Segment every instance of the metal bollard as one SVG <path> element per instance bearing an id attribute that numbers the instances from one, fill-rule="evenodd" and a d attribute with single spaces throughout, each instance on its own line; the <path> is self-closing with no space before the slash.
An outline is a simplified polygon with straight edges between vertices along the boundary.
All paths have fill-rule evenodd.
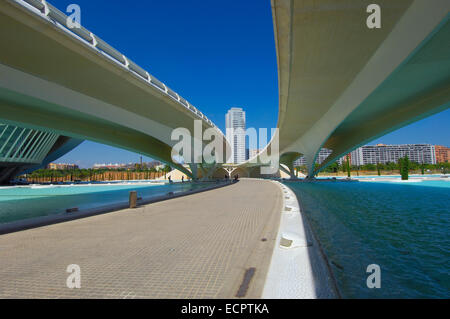
<path id="1" fill-rule="evenodd" d="M 137 191 L 130 191 L 129 196 L 129 208 L 136 208 L 137 206 Z"/>

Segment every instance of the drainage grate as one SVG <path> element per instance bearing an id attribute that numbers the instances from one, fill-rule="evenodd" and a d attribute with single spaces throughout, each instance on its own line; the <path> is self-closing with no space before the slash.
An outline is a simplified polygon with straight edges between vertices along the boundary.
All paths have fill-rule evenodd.
<path id="1" fill-rule="evenodd" d="M 245 297 L 251 281 L 255 273 L 256 269 L 255 267 L 250 267 L 252 268 L 247 269 L 244 275 L 243 280 L 239 288 L 237 294 L 236 292 L 236 297 L 240 298 Z"/>

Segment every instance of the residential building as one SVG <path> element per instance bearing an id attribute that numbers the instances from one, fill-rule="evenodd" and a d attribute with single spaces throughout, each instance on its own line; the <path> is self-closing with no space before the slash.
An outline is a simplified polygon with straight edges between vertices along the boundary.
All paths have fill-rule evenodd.
<path id="1" fill-rule="evenodd" d="M 436 145 L 434 146 L 435 150 L 435 153 L 436 163 L 448 163 L 450 158 L 450 148 L 444 146 Z"/>
<path id="2" fill-rule="evenodd" d="M 47 169 L 54 170 L 71 170 L 78 169 L 79 167 L 79 166 L 75 164 L 57 163 L 50 163 L 47 165 Z"/>
<path id="3" fill-rule="evenodd" d="M 417 163 L 436 164 L 435 146 L 428 144 L 413 144 L 391 145 L 378 144 L 376 145 L 368 145 L 358 148 L 351 152 L 352 165 L 356 165 L 377 164 L 377 163 L 384 164 L 389 162 L 396 163 L 400 157 L 401 158 L 408 156 L 409 160 Z"/>
<path id="4" fill-rule="evenodd" d="M 242 108 L 238 108 L 232 107 L 228 112 L 225 117 L 226 125 L 226 137 L 231 147 L 231 152 L 230 156 L 226 162 L 232 163 L 236 163 L 238 164 L 244 162 L 246 159 L 246 134 L 245 136 L 246 124 L 245 113 Z"/>

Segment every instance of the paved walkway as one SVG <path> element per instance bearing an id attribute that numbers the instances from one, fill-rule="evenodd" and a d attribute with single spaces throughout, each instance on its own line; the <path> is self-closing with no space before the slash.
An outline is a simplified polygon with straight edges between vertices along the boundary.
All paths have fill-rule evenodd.
<path id="1" fill-rule="evenodd" d="M 16 297 L 27 298 L 231 298 L 235 296 L 243 280 L 245 271 L 252 267 L 257 268 L 244 298 L 260 298 L 276 237 L 282 206 L 282 194 L 277 184 L 267 181 L 245 179 L 236 184 L 219 189 L 148 205 L 133 210 L 129 209 L 68 222 L 0 236 L 0 298 Z M 81 289 L 68 289 L 65 282 L 70 274 L 65 270 L 69 264 L 78 264 L 81 269 Z"/>

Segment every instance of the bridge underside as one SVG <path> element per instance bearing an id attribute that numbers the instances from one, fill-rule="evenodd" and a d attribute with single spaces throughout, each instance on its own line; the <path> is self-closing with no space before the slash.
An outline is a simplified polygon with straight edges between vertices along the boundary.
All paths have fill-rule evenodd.
<path id="1" fill-rule="evenodd" d="M 415 49 L 413 53 L 380 85 L 338 126 L 323 146 L 333 150 L 333 154 L 318 168 L 322 169 L 340 157 L 348 153 L 359 146 L 399 128 L 446 109 L 450 106 L 450 45 L 448 39 L 450 39 L 450 21 L 447 17 L 421 45 Z"/>
<path id="2" fill-rule="evenodd" d="M 4 44 L 0 53 L 0 121 L 20 126 L 42 130 L 80 139 L 86 139 L 143 154 L 168 164 L 189 175 L 190 171 L 172 159 L 172 146 L 178 141 L 173 141 L 171 135 L 174 129 L 181 127 L 186 129 L 194 136 L 195 120 L 199 120 L 202 132 L 210 127 L 221 134 L 219 130 L 196 109 L 177 94 L 158 81 L 143 70 L 139 74 L 129 68 L 131 61 L 120 55 L 115 59 L 99 49 L 96 43 L 89 43 L 78 39 L 56 22 L 31 12 L 13 1 L 0 1 L 0 41 Z M 224 141 L 224 150 L 229 145 Z"/>
<path id="3" fill-rule="evenodd" d="M 284 165 L 283 170 L 294 176 L 293 161 L 303 154 L 307 160 L 309 177 L 353 149 L 393 130 L 450 107 L 450 29 L 449 18 L 450 2 L 446 0 L 435 0 L 432 5 L 422 0 L 381 0 L 377 2 L 382 9 L 382 26 L 379 30 L 366 28 L 368 0 L 333 0 L 311 1 L 272 0 L 272 7 L 279 76 L 279 108 L 278 131 L 267 150 L 279 139 L 279 163 Z M 171 151 L 175 142 L 171 138 L 172 129 L 182 127 L 193 133 L 195 129 L 194 120 L 204 117 L 197 110 L 193 112 L 189 103 L 184 104 L 178 95 L 160 83 L 159 89 L 143 78 L 130 70 L 124 56 L 119 56 L 118 61 L 109 58 L 93 44 L 81 42 L 61 29 L 57 24 L 31 14 L 12 1 L 1 1 L 0 6 L 0 41 L 5 44 L 0 51 L 0 119 L 4 122 L 52 132 L 69 137 L 91 140 L 144 154 L 169 164 L 190 176 L 197 175 L 172 160 Z M 313 164 L 322 146 L 334 151 L 317 170 Z M 242 163 L 242 174 L 257 175 L 252 169 L 265 164 L 258 155 L 257 163 Z M 216 173 L 211 168 L 199 167 L 203 175 L 210 176 Z M 209 121 L 202 121 L 201 130 L 214 127 Z M 224 151 L 229 145 L 224 141 Z"/>
<path id="4" fill-rule="evenodd" d="M 434 1 L 432 6 L 425 1 L 401 0 L 397 1 L 381 0 L 377 2 L 382 9 L 382 26 L 379 30 L 366 28 L 367 7 L 373 1 L 357 0 L 338 1 L 326 0 L 313 2 L 309 1 L 272 0 L 272 8 L 277 51 L 279 78 L 279 139 L 280 163 L 286 165 L 293 177 L 293 161 L 303 154 L 307 163 L 309 176 L 313 176 L 320 170 L 359 146 L 396 129 L 448 108 L 450 104 L 450 28 L 449 18 L 450 2 L 443 0 Z M 334 151 L 316 170 L 314 163 L 322 146 Z M 244 166 L 254 165 L 247 162 Z"/>
<path id="5" fill-rule="evenodd" d="M 117 126 L 113 123 L 87 117 L 80 114 L 75 114 L 67 115 L 57 111 L 56 105 L 47 112 L 43 112 L 45 102 L 31 99 L 27 97 L 20 97 L 27 101 L 27 103 L 16 104 L 6 97 L 12 94 L 0 89 L 0 104 L 2 121 L 10 124 L 27 127 L 44 131 L 51 129 L 52 132 L 81 139 L 86 139 L 143 154 L 166 163 L 171 163 L 173 166 L 190 175 L 190 172 L 180 165 L 173 164 L 171 158 L 171 147 L 164 143 L 146 134 L 124 127 Z M 16 94 L 13 101 L 17 101 L 19 98 Z"/>

